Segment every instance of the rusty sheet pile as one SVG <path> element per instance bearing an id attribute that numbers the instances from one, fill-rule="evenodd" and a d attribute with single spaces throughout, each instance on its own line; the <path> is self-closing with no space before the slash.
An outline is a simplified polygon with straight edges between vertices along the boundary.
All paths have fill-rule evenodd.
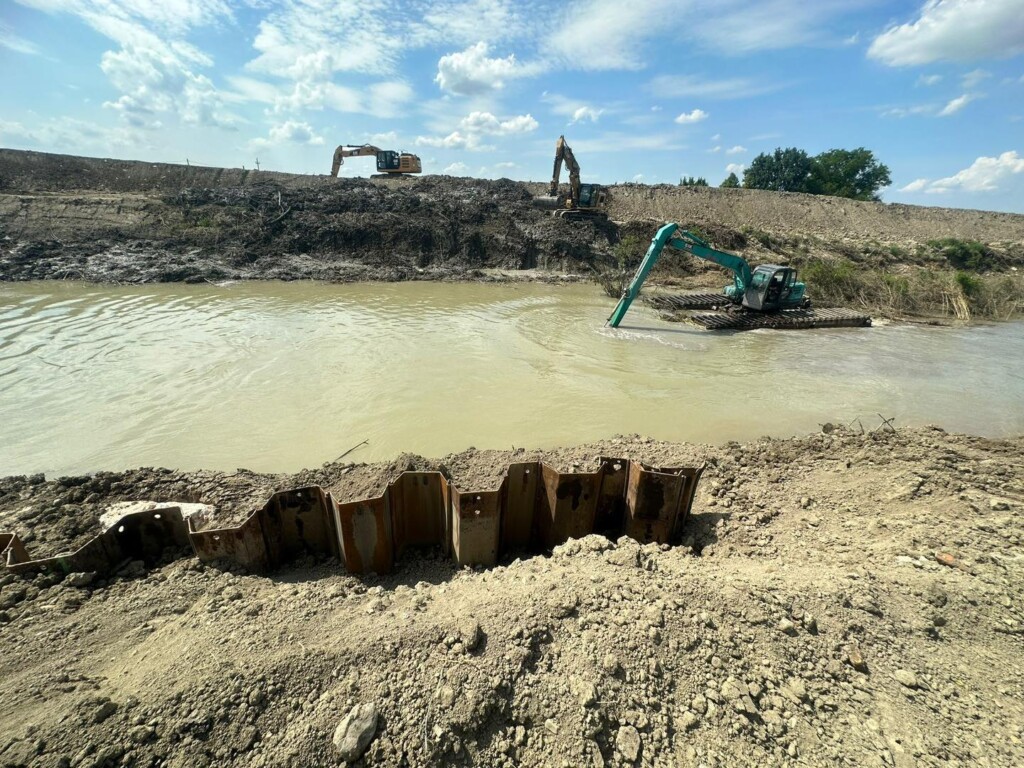
<path id="1" fill-rule="evenodd" d="M 513 463 L 497 488 L 484 491 L 461 491 L 440 472 L 403 472 L 379 497 L 340 503 L 318 486 L 279 491 L 237 527 L 214 529 L 212 519 L 202 513 L 184 517 L 180 508 L 169 502 L 165 507 L 127 514 L 75 552 L 34 561 L 15 533 L 0 533 L 0 554 L 7 572 L 115 572 L 128 562 L 141 560 L 148 566 L 157 563 L 167 549 L 191 547 L 202 562 L 229 561 L 255 572 L 266 572 L 308 554 L 337 557 L 351 573 L 387 573 L 409 547 L 439 546 L 461 566 L 492 566 L 505 554 L 543 552 L 571 538 L 597 532 L 614 537 L 626 535 L 643 543 L 667 543 L 680 539 L 703 468 L 653 468 L 628 459 L 601 458 L 598 470 L 590 473 L 562 473 L 540 462 Z"/>

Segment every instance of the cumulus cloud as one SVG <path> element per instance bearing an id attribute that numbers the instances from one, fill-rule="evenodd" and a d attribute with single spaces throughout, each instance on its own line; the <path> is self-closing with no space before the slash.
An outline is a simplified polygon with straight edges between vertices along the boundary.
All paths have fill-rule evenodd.
<path id="1" fill-rule="evenodd" d="M 942 110 L 938 112 L 938 116 L 944 117 L 953 115 L 962 110 L 965 106 L 976 98 L 973 94 L 964 94 L 949 101 Z"/>
<path id="2" fill-rule="evenodd" d="M 678 124 L 692 124 L 700 122 L 708 118 L 709 114 L 700 109 L 695 109 L 688 113 L 682 113 L 676 117 L 674 121 Z"/>
<path id="3" fill-rule="evenodd" d="M 934 74 L 930 75 L 921 74 L 918 78 L 915 85 L 922 86 L 930 86 L 935 85 L 943 79 L 941 75 Z"/>
<path id="4" fill-rule="evenodd" d="M 461 120 L 458 129 L 444 136 L 417 136 L 415 143 L 420 146 L 426 146 L 449 149 L 464 149 L 472 151 L 484 151 L 494 148 L 481 142 L 484 136 L 504 136 L 528 133 L 535 130 L 539 124 L 530 114 L 516 116 L 501 120 L 490 112 L 474 111 Z"/>
<path id="5" fill-rule="evenodd" d="M 734 173 L 742 180 L 743 175 L 745 170 L 745 164 L 731 163 L 726 166 L 725 170 L 727 175 L 730 173 Z"/>
<path id="6" fill-rule="evenodd" d="M 462 51 L 442 56 L 438 62 L 438 71 L 434 79 L 442 91 L 463 95 L 476 95 L 502 89 L 507 81 L 527 74 L 528 69 L 519 64 L 513 53 L 503 58 L 492 58 L 488 56 L 489 46 L 482 41 Z"/>
<path id="7" fill-rule="evenodd" d="M 967 168 L 949 177 L 936 180 L 928 185 L 927 192 L 939 193 L 960 190 L 971 192 L 980 192 L 997 190 L 1001 182 L 1014 175 L 1024 173 L 1024 158 L 1015 151 L 1007 151 L 996 157 L 979 157 Z"/>
<path id="8" fill-rule="evenodd" d="M 464 163 L 460 162 L 456 162 L 449 165 L 442 170 L 442 174 L 451 175 L 465 175 L 468 170 L 468 166 Z"/>
<path id="9" fill-rule="evenodd" d="M 909 183 L 897 191 L 903 192 L 917 192 L 922 190 L 928 185 L 928 179 L 924 178 L 919 178 Z"/>
<path id="10" fill-rule="evenodd" d="M 726 153 L 732 155 L 745 153 L 748 151 L 747 148 L 740 145 L 736 145 L 726 150 Z"/>
<path id="11" fill-rule="evenodd" d="M 491 135 L 504 135 L 528 133 L 536 129 L 539 124 L 530 114 L 516 116 L 503 121 L 499 119 L 491 113 L 475 111 L 462 120 L 460 124 L 466 132 Z"/>
<path id="12" fill-rule="evenodd" d="M 570 124 L 575 124 L 584 121 L 597 122 L 603 110 L 597 109 L 587 106 L 581 106 L 573 112 Z"/>
<path id="13" fill-rule="evenodd" d="M 721 145 L 716 145 L 711 148 L 707 150 L 706 151 L 713 154 L 719 153 L 722 149 Z"/>
<path id="14" fill-rule="evenodd" d="M 0 118 L 0 144 L 7 146 L 60 147 L 63 152 L 84 152 L 117 148 L 135 147 L 144 141 L 143 136 L 128 127 L 109 128 L 85 121 L 66 117 L 61 117 L 38 121 L 34 121 L 29 125 Z"/>
<path id="15" fill-rule="evenodd" d="M 922 65 L 945 60 L 960 61 L 994 57 L 1010 57 L 1024 52 L 1024 14 L 1019 0 L 927 0 L 921 8 L 918 18 L 912 22 L 893 26 L 875 38 L 868 50 L 868 56 L 891 66 Z"/>

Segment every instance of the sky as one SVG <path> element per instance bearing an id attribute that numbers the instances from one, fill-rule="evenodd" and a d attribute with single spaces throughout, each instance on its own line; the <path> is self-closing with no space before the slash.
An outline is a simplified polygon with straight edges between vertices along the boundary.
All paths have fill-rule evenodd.
<path id="1" fill-rule="evenodd" d="M 116 158 L 328 174 L 335 145 L 368 143 L 420 154 L 425 173 L 546 181 L 550 178 L 555 142 L 563 133 L 581 165 L 584 181 L 676 184 L 682 176 L 703 176 L 714 186 L 775 147 L 798 147 L 813 155 L 832 148 L 865 147 L 890 168 L 893 184 L 881 193 L 886 202 L 1024 212 L 1024 0 L 404 0 L 0 0 L 0 147 Z M 345 177 L 375 174 L 373 158 L 351 158 L 341 168 Z"/>

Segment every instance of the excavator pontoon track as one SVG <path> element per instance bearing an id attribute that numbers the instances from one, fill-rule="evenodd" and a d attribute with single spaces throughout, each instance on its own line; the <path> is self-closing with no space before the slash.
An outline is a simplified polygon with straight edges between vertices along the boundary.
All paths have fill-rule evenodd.
<path id="1" fill-rule="evenodd" d="M 714 312 L 697 312 L 689 316 L 689 320 L 700 327 L 710 330 L 796 329 L 856 327 L 867 327 L 871 325 L 871 317 L 859 311 L 838 308 L 832 309 L 792 309 L 771 313 L 763 313 L 748 311 Z"/>
<path id="2" fill-rule="evenodd" d="M 726 306 L 731 303 L 727 297 L 720 293 L 685 293 L 681 294 L 661 294 L 643 295 L 643 301 L 656 309 L 674 311 L 697 310 L 711 310 Z"/>

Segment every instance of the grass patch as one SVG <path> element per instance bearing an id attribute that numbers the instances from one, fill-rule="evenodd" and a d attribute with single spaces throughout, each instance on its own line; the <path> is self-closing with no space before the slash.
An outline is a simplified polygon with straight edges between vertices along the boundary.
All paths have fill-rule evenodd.
<path id="1" fill-rule="evenodd" d="M 953 267 L 959 270 L 967 270 L 977 272 L 983 272 L 998 268 L 1000 265 L 994 252 L 985 245 L 977 241 L 967 241 L 954 238 L 945 238 L 927 241 L 927 245 L 935 255 L 946 260 Z"/>
<path id="2" fill-rule="evenodd" d="M 974 318 L 1005 319 L 1020 315 L 1024 308 L 1024 277 L 1013 275 L 990 275 L 960 270 L 939 270 L 924 268 L 914 268 L 898 273 L 863 268 L 846 259 L 814 259 L 800 267 L 800 278 L 808 285 L 808 294 L 817 305 L 859 307 L 892 317 L 925 316 L 952 318 L 965 321 Z"/>

